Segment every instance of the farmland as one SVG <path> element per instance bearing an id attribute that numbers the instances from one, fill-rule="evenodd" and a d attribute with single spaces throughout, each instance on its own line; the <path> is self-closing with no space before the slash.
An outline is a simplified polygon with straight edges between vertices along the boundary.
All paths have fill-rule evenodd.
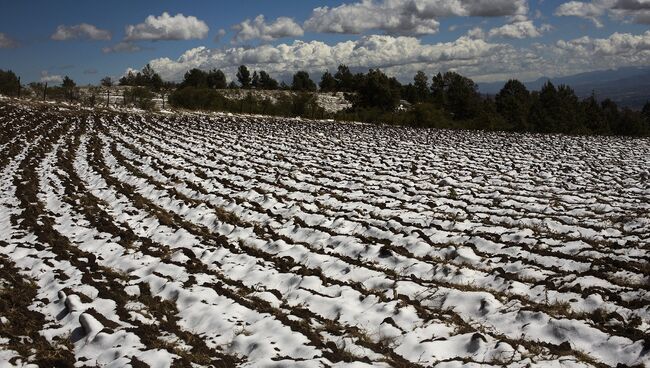
<path id="1" fill-rule="evenodd" d="M 73 362 L 80 366 L 304 366 L 409 367 L 478 365 L 541 366 L 648 366 L 650 359 L 650 140 L 615 137 L 586 137 L 438 130 L 244 116 L 188 114 L 152 114 L 83 110 L 72 107 L 20 103 L 3 98 L 0 109 L 0 362 L 49 366 Z"/>

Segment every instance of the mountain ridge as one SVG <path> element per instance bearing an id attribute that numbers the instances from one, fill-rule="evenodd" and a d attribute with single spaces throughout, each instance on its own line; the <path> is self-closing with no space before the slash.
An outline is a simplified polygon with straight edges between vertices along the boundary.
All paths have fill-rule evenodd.
<path id="1" fill-rule="evenodd" d="M 621 106 L 640 110 L 646 102 L 650 100 L 650 66 L 646 67 L 624 67 L 615 69 L 599 70 L 552 78 L 548 77 L 541 77 L 535 80 L 523 82 L 527 89 L 531 91 L 538 90 L 549 80 L 555 85 L 565 84 L 573 88 L 579 98 L 585 98 L 594 93 L 597 99 L 602 100 L 609 98 Z M 480 92 L 485 94 L 494 95 L 498 93 L 506 81 L 498 81 L 487 83 L 478 83 Z"/>

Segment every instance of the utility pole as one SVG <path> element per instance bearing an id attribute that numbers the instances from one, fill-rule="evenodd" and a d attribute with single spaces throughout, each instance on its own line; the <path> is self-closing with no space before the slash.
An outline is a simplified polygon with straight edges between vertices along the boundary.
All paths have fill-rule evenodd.
<path id="1" fill-rule="evenodd" d="M 46 99 L 46 95 L 47 87 L 48 83 L 46 81 L 45 83 L 43 93 L 43 101 L 47 100 Z"/>

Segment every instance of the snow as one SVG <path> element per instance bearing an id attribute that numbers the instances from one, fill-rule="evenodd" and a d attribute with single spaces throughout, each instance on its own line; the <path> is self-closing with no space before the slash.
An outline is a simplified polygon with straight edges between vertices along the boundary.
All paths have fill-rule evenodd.
<path id="1" fill-rule="evenodd" d="M 650 185 L 640 179 L 650 166 L 650 142 L 646 139 L 597 138 L 413 129 L 229 115 L 110 113 L 43 110 L 2 100 L 0 121 L 12 134 L 0 137 L 2 147 L 17 153 L 0 161 L 0 250 L 38 289 L 30 309 L 45 316 L 40 332 L 51 344 L 69 337 L 76 360 L 86 365 L 125 366 L 135 359 L 154 367 L 168 367 L 186 358 L 195 366 L 207 365 L 204 356 L 225 356 L 244 367 L 396 366 L 407 362 L 421 366 L 536 366 L 649 365 L 646 336 L 650 327 L 647 260 L 650 235 Z M 31 362 L 10 346 L 10 340 L 0 332 L 0 362 Z M 32 203 L 42 211 L 29 212 L 24 203 Z M 37 216 L 31 223 L 20 216 Z"/>

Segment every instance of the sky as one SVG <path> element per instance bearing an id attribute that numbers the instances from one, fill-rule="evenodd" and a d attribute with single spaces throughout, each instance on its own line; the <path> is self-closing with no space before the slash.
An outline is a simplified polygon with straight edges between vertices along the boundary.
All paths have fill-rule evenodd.
<path id="1" fill-rule="evenodd" d="M 116 79 L 131 69 L 140 69 L 148 63 L 165 79 L 179 81 L 190 68 L 222 69 L 232 80 L 239 65 L 244 64 L 253 70 L 264 70 L 280 80 L 288 80 L 296 70 L 307 70 L 317 82 L 324 71 L 335 72 L 338 64 L 347 64 L 354 72 L 376 67 L 404 82 L 410 81 L 417 70 L 430 74 L 454 70 L 481 83 L 514 78 L 526 81 L 544 76 L 557 77 L 581 72 L 630 66 L 650 66 L 650 0 L 598 0 L 586 1 L 514 0 L 359 0 L 341 1 L 307 0 L 176 1 L 170 0 L 101 1 L 61 0 L 16 1 L 0 0 L 0 69 L 16 71 L 23 83 L 42 81 L 57 83 L 67 74 L 79 84 L 95 84 L 106 75 Z"/>

